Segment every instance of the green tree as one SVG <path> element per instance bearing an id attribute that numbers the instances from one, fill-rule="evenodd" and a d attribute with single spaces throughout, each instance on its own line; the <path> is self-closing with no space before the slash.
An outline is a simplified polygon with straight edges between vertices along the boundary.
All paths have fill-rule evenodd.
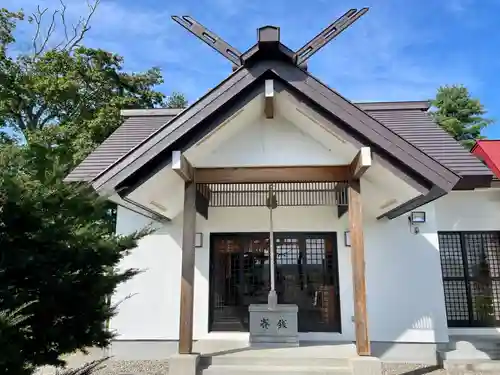
<path id="1" fill-rule="evenodd" d="M 15 44 L 13 33 L 16 23 L 25 19 L 23 12 L 14 13 L 4 9 L 0 10 L 0 128 L 10 128 L 10 133 L 22 134 L 28 142 L 32 132 L 47 129 L 45 137 L 52 147 L 61 148 L 58 153 L 68 172 L 111 134 L 121 124 L 120 109 L 173 107 L 185 107 L 188 103 L 182 94 L 176 93 L 168 97 L 155 89 L 164 82 L 159 68 L 153 68 L 141 73 L 131 73 L 124 71 L 124 58 L 100 49 L 87 48 L 82 45 L 85 33 L 90 29 L 89 22 L 98 5 L 98 0 L 89 8 L 89 15 L 81 18 L 72 30 L 65 30 L 63 40 L 53 41 L 53 33 L 58 17 L 65 28 L 65 6 L 54 12 L 48 25 L 46 34 L 42 36 L 43 22 L 47 9 L 40 9 L 27 19 L 35 28 L 32 51 L 12 57 L 8 53 L 9 47 Z"/>
<path id="2" fill-rule="evenodd" d="M 133 269 L 117 270 L 118 263 L 136 246 L 136 240 L 147 233 L 146 231 L 126 236 L 112 235 L 107 218 L 105 199 L 99 197 L 86 185 L 64 184 L 52 170 L 58 167 L 39 162 L 39 152 L 36 147 L 20 147 L 16 145 L 2 145 L 0 149 L 0 299 L 2 310 L 13 311 L 24 305 L 29 304 L 23 311 L 27 316 L 17 331 L 0 326 L 0 337 L 7 334 L 10 343 L 22 356 L 5 355 L 4 351 L 0 351 L 0 363 L 7 364 L 2 370 L 2 374 L 13 375 L 28 373 L 35 367 L 45 365 L 61 365 L 60 355 L 94 346 L 103 347 L 108 345 L 113 335 L 104 325 L 114 315 L 116 306 L 110 304 L 108 297 L 113 294 L 118 285 L 134 276 L 138 271 Z M 39 174 L 46 176 L 43 180 L 35 177 Z"/>
<path id="3" fill-rule="evenodd" d="M 167 97 L 167 101 L 166 108 L 183 108 L 187 107 L 188 103 L 186 99 L 183 94 L 176 92 L 173 93 L 173 94 Z"/>
<path id="4" fill-rule="evenodd" d="M 33 373 L 33 366 L 29 363 L 24 361 L 21 344 L 19 345 L 22 341 L 18 339 L 18 335 L 27 333 L 27 326 L 23 324 L 29 316 L 24 314 L 24 311 L 29 304 L 26 304 L 15 309 L 9 309 L 0 311 L 0 347 L 3 348 L 0 357 L 0 367 L 3 373 L 20 375 Z"/>
<path id="5" fill-rule="evenodd" d="M 478 99 L 472 98 L 467 88 L 461 85 L 446 85 L 438 88 L 436 96 L 431 102 L 432 106 L 436 109 L 430 112 L 436 122 L 454 138 L 467 148 L 470 149 L 474 144 L 476 140 L 485 138 L 481 135 L 481 131 L 493 121 L 484 117 L 486 111 Z"/>
<path id="6" fill-rule="evenodd" d="M 12 355 L 6 350 L 0 350 L 0 373 L 8 375 L 30 374 L 36 366 L 62 364 L 61 356 L 91 346 L 107 346 L 113 335 L 106 328 L 106 323 L 115 312 L 116 306 L 110 305 L 109 299 L 118 285 L 134 276 L 139 271 L 132 269 L 118 270 L 119 261 L 136 246 L 136 242 L 146 231 L 123 237 L 115 236 L 108 203 L 85 185 L 62 183 L 66 174 L 121 124 L 120 109 L 170 107 L 185 103 L 181 94 L 174 94 L 170 99 L 155 88 L 163 82 L 160 70 L 155 67 L 145 72 L 129 73 L 125 71 L 123 58 L 103 50 L 84 47 L 84 37 L 98 4 L 97 0 L 75 26 L 66 27 L 65 6 L 49 15 L 47 27 L 43 26 L 47 9 L 40 9 L 28 18 L 22 13 L 0 9 L 0 309 L 8 315 L 0 315 L 0 343 L 6 339 L 17 355 Z M 30 22 L 34 28 L 32 50 L 14 54 L 16 44 L 14 29 L 19 22 Z M 23 306 L 24 319 L 13 326 L 10 317 Z M 63 26 L 63 40 L 53 40 L 56 22 Z"/>

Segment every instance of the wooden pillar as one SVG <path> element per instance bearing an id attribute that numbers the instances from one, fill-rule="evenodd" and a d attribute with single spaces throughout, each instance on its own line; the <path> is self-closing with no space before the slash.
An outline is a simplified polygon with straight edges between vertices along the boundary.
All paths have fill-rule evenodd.
<path id="1" fill-rule="evenodd" d="M 192 354 L 193 330 L 194 283 L 195 253 L 196 212 L 196 185 L 194 181 L 189 181 L 185 183 L 184 201 L 183 224 L 182 247 L 181 291 L 180 292 L 180 310 L 179 341 L 178 352 L 181 354 Z"/>
<path id="2" fill-rule="evenodd" d="M 360 180 L 355 178 L 349 182 L 348 192 L 349 218 L 351 249 L 352 276 L 353 278 L 354 304 L 355 330 L 357 353 L 361 356 L 371 356 L 370 343 L 368 333 L 366 298 L 365 265 L 362 210 Z"/>

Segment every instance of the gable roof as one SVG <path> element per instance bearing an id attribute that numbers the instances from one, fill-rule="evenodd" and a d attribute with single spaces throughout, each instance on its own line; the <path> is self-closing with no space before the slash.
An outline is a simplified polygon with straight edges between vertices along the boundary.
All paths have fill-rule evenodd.
<path id="1" fill-rule="evenodd" d="M 496 179 L 500 179 L 500 140 L 478 140 L 470 151 L 476 155 L 483 160 L 488 167 L 494 172 Z"/>
<path id="2" fill-rule="evenodd" d="M 407 101 L 393 102 L 374 102 L 354 103 L 360 108 L 382 123 L 403 138 L 462 177 L 471 176 L 490 176 L 491 172 L 479 159 L 465 149 L 433 121 L 427 112 L 430 104 L 426 101 Z M 153 110 L 145 109 L 143 110 L 129 110 L 121 111 L 125 121 L 116 131 L 67 176 L 66 181 L 91 181 L 155 132 L 165 125 L 169 127 L 169 122 L 183 109 L 161 109 Z M 496 141 L 498 146 L 500 141 Z"/>
<path id="3" fill-rule="evenodd" d="M 152 124 L 152 120 L 139 116 L 131 115 L 126 119 L 127 126 L 116 131 L 120 136 L 114 134 L 72 173 L 68 176 L 67 180 L 89 179 L 97 190 L 119 190 L 121 195 L 125 195 L 169 163 L 173 150 L 185 150 L 262 92 L 265 79 L 272 78 L 276 80 L 278 90 L 313 109 L 319 115 L 327 118 L 327 126 L 340 133 L 356 145 L 370 145 L 376 158 L 392 169 L 396 168 L 402 177 L 422 192 L 422 196 L 385 214 L 389 219 L 409 210 L 410 205 L 416 207 L 437 198 L 449 191 L 468 176 L 473 178 L 467 187 L 475 187 L 477 176 L 482 177 L 485 185 L 491 181 L 491 172 L 430 120 L 427 114 L 428 102 L 370 103 L 354 104 L 290 61 L 290 56 L 282 52 L 282 45 L 279 41 L 273 54 L 257 50 L 247 62 L 196 102 L 173 118 L 163 117 L 158 109 L 156 129 L 149 128 L 143 139 L 133 139 L 131 148 L 109 146 L 135 131 L 135 126 L 140 126 L 138 122 Z M 99 155 L 107 155 L 100 159 Z"/>
<path id="4" fill-rule="evenodd" d="M 419 176 L 430 185 L 436 185 L 447 192 L 460 180 L 456 174 L 401 137 L 384 125 L 300 68 L 290 63 L 278 60 L 261 60 L 248 67 L 238 69 L 219 85 L 175 118 L 166 127 L 165 125 L 99 176 L 92 182 L 97 189 L 113 189 L 126 179 L 133 180 L 133 174 L 139 179 L 138 175 L 152 174 L 160 168 L 158 161 L 152 160 L 161 156 L 163 164 L 171 158 L 167 149 L 175 143 L 179 143 L 187 133 L 193 134 L 195 128 L 205 121 L 204 130 L 208 131 L 207 122 L 213 122 L 214 116 L 225 117 L 238 99 L 248 102 L 262 90 L 256 90 L 257 84 L 272 76 L 281 81 L 284 87 L 302 100 L 306 100 L 333 118 L 360 143 L 374 146 L 375 153 L 409 169 L 409 176 Z M 145 164 L 149 165 L 146 171 L 138 172 Z M 184 139 L 182 144 L 190 143 L 188 139 Z"/>

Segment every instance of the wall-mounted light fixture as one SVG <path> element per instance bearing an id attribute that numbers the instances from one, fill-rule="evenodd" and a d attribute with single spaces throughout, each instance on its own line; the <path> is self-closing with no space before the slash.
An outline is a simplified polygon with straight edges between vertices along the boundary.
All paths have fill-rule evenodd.
<path id="1" fill-rule="evenodd" d="M 346 247 L 350 247 L 351 245 L 350 233 L 349 231 L 345 231 L 344 234 L 344 243 Z"/>
<path id="2" fill-rule="evenodd" d="M 203 233 L 195 233 L 195 246 L 196 248 L 200 248 L 203 247 Z"/>
<path id="3" fill-rule="evenodd" d="M 410 220 L 412 225 L 418 224 L 422 224 L 426 222 L 426 213 L 423 211 L 412 211 L 410 215 Z"/>
<path id="4" fill-rule="evenodd" d="M 409 222 L 410 231 L 414 234 L 418 234 L 420 231 L 418 225 L 423 224 L 426 222 L 426 213 L 423 211 L 412 211 L 408 217 L 408 224 Z"/>

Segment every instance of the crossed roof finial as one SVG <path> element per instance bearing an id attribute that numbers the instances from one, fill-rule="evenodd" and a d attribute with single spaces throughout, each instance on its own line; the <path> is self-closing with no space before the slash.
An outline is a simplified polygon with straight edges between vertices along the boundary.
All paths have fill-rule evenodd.
<path id="1" fill-rule="evenodd" d="M 293 53 L 293 62 L 299 66 L 304 66 L 307 60 L 328 43 L 336 37 L 357 20 L 366 13 L 370 9 L 365 7 L 359 10 L 352 8 L 318 34 L 311 40 L 302 47 Z M 244 62 L 243 54 L 226 42 L 216 34 L 211 31 L 189 16 L 172 16 L 173 20 L 178 23 L 229 60 L 237 67 L 242 66 Z M 277 30 L 276 34 L 278 38 L 277 42 L 279 42 L 279 28 L 269 26 L 259 29 L 259 44 L 266 35 L 261 31 L 271 29 Z"/>

